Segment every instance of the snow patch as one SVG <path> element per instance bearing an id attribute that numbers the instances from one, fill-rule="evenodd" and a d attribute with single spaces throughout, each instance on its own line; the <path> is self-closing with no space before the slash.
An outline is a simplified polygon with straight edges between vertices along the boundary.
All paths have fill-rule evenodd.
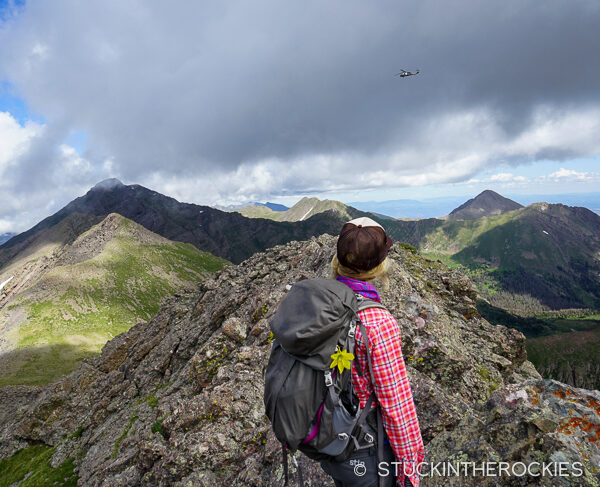
<path id="1" fill-rule="evenodd" d="M 303 221 L 309 213 L 313 210 L 314 206 L 314 204 L 300 219 L 299 221 Z"/>
<path id="2" fill-rule="evenodd" d="M 0 285 L 0 292 L 14 277 L 15 276 L 11 276 L 11 277 L 2 283 Z"/>
<path id="3" fill-rule="evenodd" d="M 543 233 L 547 235 L 549 235 L 549 233 L 547 231 L 543 230 Z"/>

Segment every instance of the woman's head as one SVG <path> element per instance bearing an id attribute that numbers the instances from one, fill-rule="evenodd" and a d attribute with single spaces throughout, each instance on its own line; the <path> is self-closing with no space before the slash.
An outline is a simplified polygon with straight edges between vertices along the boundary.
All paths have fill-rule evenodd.
<path id="1" fill-rule="evenodd" d="M 332 272 L 334 276 L 339 275 L 361 280 L 369 281 L 377 277 L 386 275 L 389 267 L 387 256 L 392 241 L 381 225 L 369 218 L 361 217 L 344 224 L 340 233 L 337 244 L 337 251 L 332 261 Z"/>

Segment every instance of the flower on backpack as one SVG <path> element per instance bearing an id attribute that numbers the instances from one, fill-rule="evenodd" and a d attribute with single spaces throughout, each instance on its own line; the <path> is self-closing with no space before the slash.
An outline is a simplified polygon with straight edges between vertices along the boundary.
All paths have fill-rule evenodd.
<path id="1" fill-rule="evenodd" d="M 342 373 L 346 369 L 351 370 L 351 362 L 354 358 L 353 354 L 345 350 L 341 350 L 339 346 L 337 348 L 337 352 L 330 356 L 333 360 L 330 368 L 338 367 L 339 372 Z"/>

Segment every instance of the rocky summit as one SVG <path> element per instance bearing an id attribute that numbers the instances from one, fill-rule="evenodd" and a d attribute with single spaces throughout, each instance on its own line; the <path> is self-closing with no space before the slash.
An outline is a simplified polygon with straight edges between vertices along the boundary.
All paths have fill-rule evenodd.
<path id="1" fill-rule="evenodd" d="M 287 286 L 303 279 L 327 276 L 335 245 L 334 237 L 326 235 L 304 242 L 292 242 L 258 254 L 236 266 L 230 266 L 200 284 L 195 291 L 173 296 L 150 322 L 137 324 L 105 345 L 100 356 L 85 360 L 79 369 L 51 385 L 40 387 L 9 386 L 0 390 L 0 470 L 11 463 L 32 478 L 40 472 L 24 470 L 19 459 L 46 447 L 47 472 L 63 472 L 68 481 L 87 486 L 234 486 L 283 486 L 280 446 L 272 434 L 263 406 L 263 379 L 272 340 L 268 322 L 287 292 Z M 389 287 L 381 297 L 401 326 L 403 350 L 426 447 L 426 462 L 556 462 L 581 462 L 581 475 L 556 477 L 533 470 L 523 476 L 483 477 L 479 475 L 423 478 L 422 485 L 598 486 L 600 457 L 600 394 L 541 378 L 526 356 L 524 335 L 513 329 L 492 325 L 479 316 L 475 307 L 476 291 L 469 279 L 436 261 L 427 260 L 396 243 L 389 252 L 394 264 Z M 297 453 L 307 486 L 334 485 L 315 463 Z"/>
<path id="2" fill-rule="evenodd" d="M 466 202 L 455 209 L 446 217 L 451 220 L 469 220 L 497 215 L 510 211 L 516 210 L 524 206 L 514 201 L 504 197 L 497 193 L 491 190 L 485 190 L 474 198 L 470 199 Z"/>

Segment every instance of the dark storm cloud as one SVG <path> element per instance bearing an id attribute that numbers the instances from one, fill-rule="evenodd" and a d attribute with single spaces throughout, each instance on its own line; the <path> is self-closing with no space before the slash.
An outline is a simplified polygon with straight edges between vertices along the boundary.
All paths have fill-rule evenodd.
<path id="1" fill-rule="evenodd" d="M 266 178 L 273 182 L 259 192 L 324 190 L 335 183 L 337 173 L 344 171 L 346 188 L 354 184 L 347 174 L 379 171 L 386 184 L 404 184 L 411 173 L 432 174 L 422 182 L 461 180 L 488 164 L 519 162 L 549 155 L 558 157 L 598 153 L 597 142 L 583 148 L 564 142 L 556 146 L 554 133 L 545 123 L 582 115 L 584 125 L 598 124 L 600 69 L 596 54 L 600 51 L 600 3 L 583 1 L 325 2 L 168 2 L 74 1 L 31 2 L 0 31 L 0 76 L 17 86 L 32 108 L 61 130 L 50 130 L 38 146 L 54 147 L 72 129 L 89 133 L 89 151 L 84 155 L 94 167 L 85 177 L 98 175 L 111 157 L 113 172 L 130 181 L 147 181 L 153 173 L 178 178 L 226 177 L 218 194 L 225 195 L 227 186 L 239 193 L 247 178 Z M 536 144 L 523 144 L 523 134 L 538 134 L 540 125 L 548 136 Z M 401 69 L 422 69 L 418 76 L 402 79 L 393 75 Z M 339 160 L 320 164 L 321 174 L 314 174 L 315 157 Z M 40 178 L 58 164 L 51 161 L 39 170 Z M 30 164 L 21 164 L 27 178 L 32 177 Z"/>

